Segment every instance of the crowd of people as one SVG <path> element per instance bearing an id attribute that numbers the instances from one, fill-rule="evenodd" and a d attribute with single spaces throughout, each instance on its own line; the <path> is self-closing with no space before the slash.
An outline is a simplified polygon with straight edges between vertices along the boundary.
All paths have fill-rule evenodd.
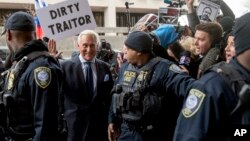
<path id="1" fill-rule="evenodd" d="M 32 16 L 25 12 L 15 12 L 7 20 L 4 26 L 5 30 L 1 35 L 6 37 L 6 42 L 10 50 L 10 54 L 5 62 L 1 77 L 0 110 L 0 141 L 50 141 L 55 140 L 82 141 L 198 141 L 219 140 L 223 141 L 249 139 L 249 133 L 241 138 L 234 137 L 237 129 L 243 128 L 250 131 L 250 44 L 249 40 L 250 26 L 250 12 L 237 19 L 232 15 L 225 14 L 222 18 L 212 22 L 200 20 L 193 7 L 194 0 L 185 0 L 188 10 L 189 26 L 185 26 L 185 32 L 177 32 L 174 25 L 166 24 L 150 30 L 145 27 L 130 32 L 124 42 L 123 51 L 118 53 L 113 51 L 110 43 L 100 39 L 99 35 L 94 30 L 83 30 L 75 40 L 75 47 L 79 50 L 69 59 L 63 59 L 62 52 L 58 51 L 54 40 L 46 38 L 39 40 L 35 40 L 35 24 Z M 222 8 L 228 8 L 222 0 Z"/>

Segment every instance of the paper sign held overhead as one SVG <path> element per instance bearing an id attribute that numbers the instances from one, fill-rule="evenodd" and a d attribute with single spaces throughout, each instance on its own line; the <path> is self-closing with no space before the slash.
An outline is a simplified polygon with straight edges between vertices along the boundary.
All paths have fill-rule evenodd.
<path id="1" fill-rule="evenodd" d="M 160 9 L 159 7 L 158 13 L 159 17 L 158 22 L 159 25 L 164 24 L 170 24 L 177 25 L 178 23 L 178 19 L 180 14 L 180 10 L 179 8 L 171 7 L 161 7 Z"/>
<path id="2" fill-rule="evenodd" d="M 197 14 L 201 22 L 211 22 L 215 20 L 217 15 L 218 15 L 220 9 L 220 5 L 217 4 L 213 2 L 206 0 L 201 0 L 197 9 Z"/>
<path id="3" fill-rule="evenodd" d="M 35 12 L 39 18 L 42 27 L 45 33 L 45 36 L 56 40 L 60 40 L 64 38 L 78 34 L 82 31 L 86 29 L 93 29 L 96 27 L 96 23 L 91 9 L 88 4 L 87 0 L 70 0 L 63 2 L 52 5 L 47 6 L 49 7 L 39 9 Z"/>

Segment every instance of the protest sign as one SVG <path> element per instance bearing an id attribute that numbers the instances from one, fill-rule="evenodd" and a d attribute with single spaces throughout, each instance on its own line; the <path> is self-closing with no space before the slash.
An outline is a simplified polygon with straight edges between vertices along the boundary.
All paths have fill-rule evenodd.
<path id="1" fill-rule="evenodd" d="M 163 8 L 164 7 L 160 8 L 159 9 L 158 13 L 159 17 L 158 21 L 159 25 L 164 24 L 171 24 L 176 25 L 178 24 L 178 20 L 180 12 L 180 9 L 179 8 L 169 7 L 165 7 Z"/>
<path id="2" fill-rule="evenodd" d="M 197 9 L 197 14 L 201 22 L 211 22 L 215 20 L 217 15 L 218 14 L 220 9 L 220 5 L 217 4 L 213 2 L 206 0 L 201 0 Z"/>
<path id="3" fill-rule="evenodd" d="M 42 27 L 46 36 L 53 39 L 58 40 L 74 35 L 78 34 L 82 31 L 86 29 L 93 29 L 96 27 L 96 23 L 92 12 L 87 0 L 70 0 L 63 2 L 52 5 L 47 6 L 49 7 L 42 8 L 37 10 L 36 13 L 39 18 Z"/>

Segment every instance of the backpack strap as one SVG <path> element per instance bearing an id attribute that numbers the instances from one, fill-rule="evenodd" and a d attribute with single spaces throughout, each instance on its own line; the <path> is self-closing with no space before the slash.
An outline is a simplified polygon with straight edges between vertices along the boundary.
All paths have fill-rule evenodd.
<path id="1" fill-rule="evenodd" d="M 147 63 L 147 64 L 140 69 L 139 75 L 142 75 L 144 78 L 144 74 L 142 73 L 146 73 L 145 76 L 145 77 L 141 83 L 139 87 L 140 87 L 140 90 L 145 90 L 143 89 L 148 88 L 149 84 L 153 74 L 152 74 L 156 65 L 162 60 L 164 59 L 160 57 L 156 57 L 152 59 Z"/>
<path id="2" fill-rule="evenodd" d="M 26 56 L 25 56 L 20 60 L 12 65 L 11 69 L 9 70 L 7 71 L 9 71 L 6 78 L 7 78 L 6 82 L 7 82 L 4 88 L 4 91 L 6 91 L 6 90 L 12 93 L 13 91 L 14 86 L 15 86 L 19 79 L 20 78 L 20 74 L 22 74 L 24 72 L 28 65 L 28 63 L 42 56 L 50 56 L 48 52 L 44 51 L 35 51 L 33 52 L 32 52 Z"/>
<path id="3" fill-rule="evenodd" d="M 146 65 L 141 68 L 141 70 L 153 70 L 151 69 L 155 67 L 154 66 L 162 60 L 164 59 L 160 57 L 156 57 L 152 59 L 146 64 Z"/>

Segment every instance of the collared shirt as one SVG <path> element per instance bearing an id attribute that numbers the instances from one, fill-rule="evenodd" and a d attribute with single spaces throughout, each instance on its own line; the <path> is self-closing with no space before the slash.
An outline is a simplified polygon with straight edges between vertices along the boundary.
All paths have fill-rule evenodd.
<path id="1" fill-rule="evenodd" d="M 86 71 L 85 68 L 86 70 L 86 63 L 84 62 L 91 62 L 91 66 L 93 74 L 94 88 L 94 93 L 96 96 L 97 92 L 97 71 L 95 63 L 95 59 L 94 59 L 90 61 L 86 61 L 80 54 L 79 56 L 80 62 L 81 62 L 84 75 L 86 81 L 86 73 L 85 75 Z"/>

